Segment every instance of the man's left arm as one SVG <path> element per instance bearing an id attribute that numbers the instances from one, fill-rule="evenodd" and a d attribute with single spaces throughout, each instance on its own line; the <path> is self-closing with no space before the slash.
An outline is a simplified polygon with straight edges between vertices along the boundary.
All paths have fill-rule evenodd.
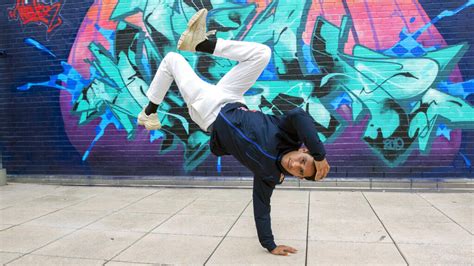
<path id="1" fill-rule="evenodd" d="M 314 124 L 314 119 L 306 112 L 300 108 L 294 108 L 286 114 L 286 120 L 284 125 L 288 131 L 293 132 L 297 134 L 299 139 L 303 142 L 308 149 L 310 153 L 316 161 L 323 161 L 325 158 L 326 152 L 323 144 L 320 139 L 316 128 Z"/>
<path id="2" fill-rule="evenodd" d="M 319 138 L 317 130 L 314 124 L 314 119 L 306 112 L 300 108 L 296 108 L 287 113 L 286 120 L 283 125 L 288 131 L 298 135 L 299 140 L 303 142 L 308 149 L 315 161 L 314 162 L 316 170 L 315 180 L 319 180 L 323 179 L 327 175 L 330 170 L 330 166 L 325 158 L 326 152 L 323 144 Z"/>

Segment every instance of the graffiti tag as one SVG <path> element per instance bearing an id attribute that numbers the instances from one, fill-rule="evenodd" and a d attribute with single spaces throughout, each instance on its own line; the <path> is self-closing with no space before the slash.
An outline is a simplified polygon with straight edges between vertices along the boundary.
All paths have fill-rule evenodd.
<path id="1" fill-rule="evenodd" d="M 32 23 L 41 24 L 47 27 L 47 32 L 50 33 L 55 29 L 61 25 L 63 21 L 59 13 L 62 7 L 63 2 L 57 2 L 42 0 L 17 0 L 15 6 L 11 8 L 8 8 L 8 16 L 10 20 L 19 20 L 23 26 Z"/>
<path id="2" fill-rule="evenodd" d="M 402 138 L 398 137 L 396 138 L 392 138 L 386 139 L 382 142 L 384 142 L 384 149 L 387 150 L 402 150 L 404 146 L 404 142 Z"/>

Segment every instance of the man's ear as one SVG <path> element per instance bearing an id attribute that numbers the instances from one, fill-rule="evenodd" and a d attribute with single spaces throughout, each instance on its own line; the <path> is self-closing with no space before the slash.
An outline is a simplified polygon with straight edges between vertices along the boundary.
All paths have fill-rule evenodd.
<path id="1" fill-rule="evenodd" d="M 310 152 L 309 151 L 306 147 L 301 147 L 301 149 L 300 147 L 298 151 L 306 153 Z"/>

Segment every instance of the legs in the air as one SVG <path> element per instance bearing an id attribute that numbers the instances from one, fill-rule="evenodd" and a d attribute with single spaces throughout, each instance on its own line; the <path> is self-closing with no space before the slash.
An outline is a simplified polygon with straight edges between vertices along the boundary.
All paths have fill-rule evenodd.
<path id="1" fill-rule="evenodd" d="M 144 109 L 138 116 L 138 124 L 144 126 L 149 130 L 155 130 L 161 128 L 161 124 L 159 121 L 156 113 L 159 105 L 161 103 L 173 80 L 175 80 L 187 104 L 189 103 L 184 96 L 185 93 L 190 97 L 195 94 L 191 90 L 199 90 L 199 86 L 207 86 L 195 73 L 184 58 L 180 55 L 175 53 L 168 53 L 161 63 L 157 72 L 150 85 L 147 95 L 150 100 L 149 104 Z M 206 28 L 206 23 L 207 9 L 201 9 L 191 18 L 185 31 L 181 36 L 178 42 L 177 48 L 181 50 L 195 51 L 199 43 L 204 43 L 202 52 L 209 51 L 213 44 L 207 41 Z"/>
<path id="2" fill-rule="evenodd" d="M 138 116 L 138 124 L 143 125 L 150 130 L 161 128 L 156 112 L 159 105 L 163 100 L 174 79 L 182 96 L 187 105 L 192 120 L 205 130 L 213 123 L 223 105 L 230 102 L 240 102 L 245 103 L 243 95 L 255 82 L 268 63 L 272 53 L 268 46 L 257 43 L 225 40 L 219 39 L 215 42 L 207 39 L 206 30 L 206 20 L 207 10 L 203 9 L 195 14 L 188 23 L 188 27 L 178 42 L 178 49 L 180 50 L 204 52 L 239 62 L 236 66 L 231 69 L 216 85 L 210 84 L 200 78 L 194 71 L 186 60 L 179 54 L 171 52 L 166 55 L 162 61 L 156 74 L 151 83 L 147 93 L 150 103 Z"/>

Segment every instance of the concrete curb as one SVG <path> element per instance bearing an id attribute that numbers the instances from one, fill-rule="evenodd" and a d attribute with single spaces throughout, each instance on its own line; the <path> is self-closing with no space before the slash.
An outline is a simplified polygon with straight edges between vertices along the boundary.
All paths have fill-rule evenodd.
<path id="1" fill-rule="evenodd" d="M 7 174 L 6 169 L 2 168 L 0 168 L 0 186 L 6 185 L 7 183 Z"/>
<path id="2" fill-rule="evenodd" d="M 8 182 L 29 183 L 92 186 L 142 186 L 165 187 L 190 187 L 213 188 L 252 188 L 253 182 L 253 177 L 221 177 L 177 176 L 96 176 L 70 175 L 66 176 L 62 175 L 8 175 Z M 300 189 L 323 190 L 360 190 L 383 191 L 419 191 L 470 192 L 474 191 L 474 182 L 473 178 L 441 179 L 400 179 L 378 178 L 328 178 L 321 182 L 315 182 L 301 181 L 293 178 L 289 178 L 282 183 L 284 184 L 277 186 L 281 189 Z"/>

